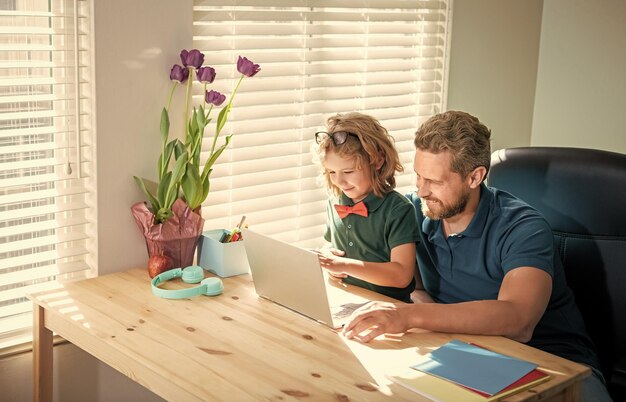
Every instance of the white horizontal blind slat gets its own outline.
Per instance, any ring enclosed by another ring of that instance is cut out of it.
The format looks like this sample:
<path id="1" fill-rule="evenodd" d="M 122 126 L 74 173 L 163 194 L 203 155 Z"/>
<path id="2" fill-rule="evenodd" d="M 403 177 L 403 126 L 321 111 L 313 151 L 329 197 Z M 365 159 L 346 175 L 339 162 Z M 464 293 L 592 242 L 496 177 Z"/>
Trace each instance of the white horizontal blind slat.
<path id="1" fill-rule="evenodd" d="M 33 249 L 34 252 L 30 254 L 26 254 L 0 260 L 0 268 L 1 270 L 29 264 L 33 264 L 46 263 L 50 261 L 68 259 L 75 257 L 81 257 L 86 255 L 90 252 L 85 248 L 84 248 L 69 245 L 63 248 L 61 247 L 56 247 L 51 251 L 41 251 L 40 249 L 46 250 L 49 247 L 38 247 Z M 73 267 L 77 267 L 80 265 L 76 265 Z"/>
<path id="2" fill-rule="evenodd" d="M 89 271 L 89 266 L 84 262 L 73 262 L 71 263 L 40 265 L 35 268 L 25 269 L 4 274 L 0 274 L 0 286 L 8 286 L 6 285 L 18 286 L 18 284 L 31 282 L 38 283 L 49 283 L 54 284 L 55 282 L 47 280 L 50 278 L 70 274 L 79 277 Z"/>
<path id="3" fill-rule="evenodd" d="M 234 68 L 237 56 L 242 55 L 261 65 L 261 72 L 253 78 L 246 78 L 238 91 L 225 132 L 234 134 L 230 145 L 215 165 L 211 177 L 211 192 L 201 211 L 206 220 L 205 229 L 232 227 L 245 214 L 250 225 L 288 241 L 310 246 L 320 245 L 324 231 L 326 192 L 318 181 L 319 169 L 312 161 L 311 148 L 314 132 L 323 127 L 326 118 L 336 113 L 357 111 L 377 117 L 395 139 L 405 171 L 398 179 L 400 193 L 412 190 L 413 133 L 422 121 L 443 108 L 448 9 L 448 1 L 410 1 L 406 0 L 374 1 L 265 1 L 262 6 L 256 1 L 194 0 L 194 47 L 205 53 L 205 64 L 216 68 L 218 76 L 210 88 L 230 95 L 238 74 Z M 202 158 L 207 159 L 213 134 L 210 126 L 205 133 Z M 202 89 L 197 84 L 193 93 L 196 104 L 202 100 Z"/>
<path id="4" fill-rule="evenodd" d="M 94 143 L 91 125 L 92 73 L 91 24 L 88 0 L 31 0 L 27 2 L 7 2 L 9 10 L 0 10 L 0 348 L 29 340 L 32 329 L 32 304 L 26 297 L 26 293 L 58 287 L 62 281 L 84 278 L 95 274 L 94 260 L 91 256 L 95 246 L 94 205 L 94 187 L 92 149 Z"/>

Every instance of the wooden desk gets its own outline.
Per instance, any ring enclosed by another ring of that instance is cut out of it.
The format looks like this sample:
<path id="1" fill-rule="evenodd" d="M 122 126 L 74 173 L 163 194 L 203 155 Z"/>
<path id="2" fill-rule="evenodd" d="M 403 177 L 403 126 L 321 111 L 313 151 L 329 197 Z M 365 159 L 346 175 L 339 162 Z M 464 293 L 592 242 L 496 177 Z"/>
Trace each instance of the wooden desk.
<path id="1" fill-rule="evenodd" d="M 355 401 L 402 400 L 423 401 L 423 397 L 389 381 L 384 374 L 406 367 L 423 355 L 452 339 L 476 342 L 495 351 L 535 362 L 552 376 L 551 380 L 532 389 L 509 397 L 507 401 L 534 400 L 578 400 L 581 379 L 590 374 L 588 368 L 501 337 L 456 335 L 417 331 L 364 344 L 348 340 L 324 326 L 258 297 L 255 292 L 249 274 L 225 279 L 225 293 L 216 297 L 199 296 L 182 300 L 161 299 L 152 294 L 146 269 L 137 269 L 68 284 L 62 290 L 36 293 L 30 296 L 35 305 L 34 324 L 34 400 L 52 401 L 52 331 L 164 398 L 171 401 L 250 400 L 310 400 Z M 172 281 L 165 284 L 170 288 L 190 286 Z"/>

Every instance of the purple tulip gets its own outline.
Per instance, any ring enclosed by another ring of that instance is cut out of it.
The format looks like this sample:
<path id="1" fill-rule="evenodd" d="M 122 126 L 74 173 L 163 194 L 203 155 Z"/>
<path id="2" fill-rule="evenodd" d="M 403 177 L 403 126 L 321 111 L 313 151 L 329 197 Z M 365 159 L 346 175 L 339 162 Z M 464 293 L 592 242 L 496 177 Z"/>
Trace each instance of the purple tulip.
<path id="1" fill-rule="evenodd" d="M 198 49 L 194 49 L 190 51 L 182 50 L 180 55 L 182 64 L 186 67 L 192 66 L 197 69 L 203 64 L 204 60 L 204 54 L 197 50 Z"/>
<path id="2" fill-rule="evenodd" d="M 260 66 L 254 63 L 245 57 L 239 56 L 237 63 L 237 70 L 242 74 L 248 77 L 252 77 L 257 74 L 260 70 Z"/>
<path id="3" fill-rule="evenodd" d="M 216 74 L 216 70 L 212 67 L 206 66 L 204 67 L 200 67 L 197 71 L 197 77 L 198 81 L 205 83 L 211 83 L 215 80 Z"/>
<path id="4" fill-rule="evenodd" d="M 181 82 L 179 83 L 183 83 L 187 81 L 189 74 L 189 70 L 186 68 L 177 64 L 175 64 L 172 68 L 171 70 L 170 77 L 171 80 L 175 80 Z"/>
<path id="5" fill-rule="evenodd" d="M 219 107 L 219 106 L 223 104 L 226 98 L 226 96 L 225 95 L 213 90 L 211 90 L 206 92 L 205 97 L 206 102 L 214 105 Z"/>

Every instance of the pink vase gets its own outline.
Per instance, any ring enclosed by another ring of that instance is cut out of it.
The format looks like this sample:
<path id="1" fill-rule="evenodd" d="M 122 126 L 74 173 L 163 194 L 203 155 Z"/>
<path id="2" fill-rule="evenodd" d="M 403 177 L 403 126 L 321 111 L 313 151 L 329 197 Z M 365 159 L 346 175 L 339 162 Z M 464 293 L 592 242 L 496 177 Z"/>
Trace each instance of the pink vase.
<path id="1" fill-rule="evenodd" d="M 145 239 L 149 257 L 156 255 L 165 255 L 173 260 L 173 268 L 184 267 L 194 264 L 194 259 L 199 238 L 203 230 L 204 221 L 199 212 L 192 211 L 183 200 L 177 199 L 172 206 L 173 216 L 161 224 L 154 224 L 154 215 L 150 210 L 145 202 L 136 203 L 130 208 L 135 220 Z"/>

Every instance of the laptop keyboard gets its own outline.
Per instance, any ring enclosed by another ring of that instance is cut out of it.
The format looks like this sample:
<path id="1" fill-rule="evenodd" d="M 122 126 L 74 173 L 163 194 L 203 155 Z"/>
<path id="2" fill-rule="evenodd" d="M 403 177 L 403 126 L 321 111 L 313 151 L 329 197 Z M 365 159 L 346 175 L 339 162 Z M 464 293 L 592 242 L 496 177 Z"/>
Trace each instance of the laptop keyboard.
<path id="1" fill-rule="evenodd" d="M 364 305 L 368 302 L 364 302 L 362 303 L 347 303 L 336 306 L 331 307 L 331 312 L 333 319 L 343 319 L 349 317 L 355 310 Z"/>

